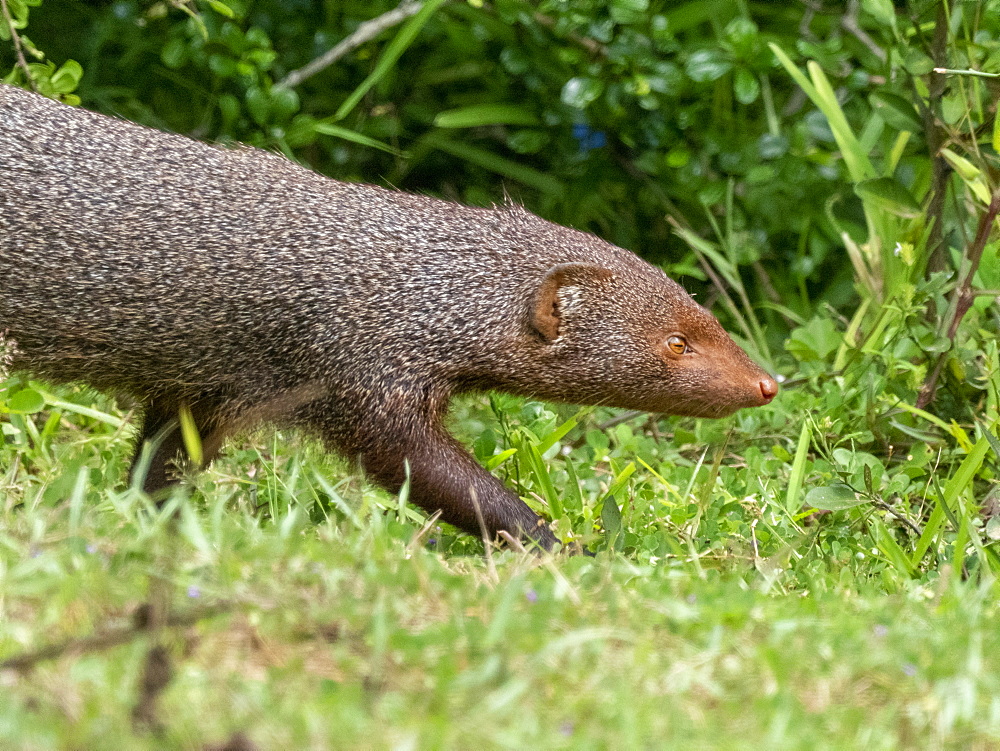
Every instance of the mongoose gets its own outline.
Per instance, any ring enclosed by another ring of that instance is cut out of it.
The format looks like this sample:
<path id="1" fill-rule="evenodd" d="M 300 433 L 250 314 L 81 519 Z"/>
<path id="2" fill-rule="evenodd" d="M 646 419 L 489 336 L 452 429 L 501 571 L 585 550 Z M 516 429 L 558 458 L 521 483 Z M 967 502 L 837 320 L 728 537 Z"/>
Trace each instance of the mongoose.
<path id="1" fill-rule="evenodd" d="M 131 394 L 145 406 L 135 457 L 145 441 L 161 436 L 143 485 L 151 493 L 174 482 L 173 465 L 185 449 L 175 417 L 186 404 L 205 440 L 205 461 L 212 459 L 226 433 L 259 418 L 309 428 L 392 493 L 400 490 L 409 467 L 411 501 L 473 535 L 507 532 L 548 548 L 558 541 L 527 504 L 479 465 L 442 427 L 453 394 L 492 389 L 548 400 L 714 418 L 772 401 L 779 387 L 677 283 L 639 257 L 588 234 L 544 221 L 519 207 L 473 208 L 420 195 L 331 180 L 264 150 L 212 146 L 61 104 L 0 84 L 0 332 L 17 345 L 12 367 L 56 380 L 86 382 L 96 387 Z"/>

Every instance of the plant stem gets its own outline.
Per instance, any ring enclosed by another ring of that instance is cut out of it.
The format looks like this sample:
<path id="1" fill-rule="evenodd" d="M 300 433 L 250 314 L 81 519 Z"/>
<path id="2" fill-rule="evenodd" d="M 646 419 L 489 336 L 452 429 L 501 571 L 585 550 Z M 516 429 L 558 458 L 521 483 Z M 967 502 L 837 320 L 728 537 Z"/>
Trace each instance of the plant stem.
<path id="1" fill-rule="evenodd" d="M 966 253 L 964 265 L 965 269 L 961 279 L 953 293 L 949 308 L 950 319 L 945 334 L 953 343 L 960 323 L 978 295 L 971 287 L 994 223 L 1000 211 L 1000 189 L 994 193 L 986 213 L 980 219 L 976 234 Z M 923 408 L 933 400 L 938 380 L 944 364 L 950 352 L 950 349 L 940 355 L 930 375 L 921 388 L 916 404 L 917 408 Z"/>
<path id="2" fill-rule="evenodd" d="M 15 27 L 13 18 L 8 7 L 7 0 L 0 0 L 0 8 L 10 32 L 17 60 L 18 66 L 23 70 L 28 84 L 33 92 L 39 93 L 37 87 L 31 74 L 23 50 L 21 39 Z"/>

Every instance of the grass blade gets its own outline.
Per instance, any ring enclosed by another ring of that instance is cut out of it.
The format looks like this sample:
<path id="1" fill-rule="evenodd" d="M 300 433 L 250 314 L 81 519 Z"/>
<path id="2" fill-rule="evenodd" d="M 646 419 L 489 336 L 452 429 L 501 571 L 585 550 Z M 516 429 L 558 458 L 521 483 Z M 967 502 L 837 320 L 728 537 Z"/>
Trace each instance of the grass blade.
<path id="1" fill-rule="evenodd" d="M 431 133 L 424 137 L 424 142 L 433 147 L 486 169 L 552 195 L 562 195 L 565 191 L 565 187 L 561 181 L 544 173 L 500 156 L 490 151 L 466 144 L 451 140 L 438 133 Z"/>
<path id="2" fill-rule="evenodd" d="M 447 0 L 426 0 L 422 9 L 407 22 L 389 44 L 372 72 L 352 93 L 341 105 L 334 116 L 334 120 L 340 120 L 347 116 L 370 89 L 378 83 L 392 68 L 406 50 L 415 40 L 422 28 L 434 13 Z"/>
<path id="3" fill-rule="evenodd" d="M 786 510 L 791 514 L 796 513 L 802 505 L 799 499 L 803 485 L 806 461 L 811 440 L 811 424 L 807 419 L 803 424 L 799 439 L 790 474 L 785 505 Z"/>

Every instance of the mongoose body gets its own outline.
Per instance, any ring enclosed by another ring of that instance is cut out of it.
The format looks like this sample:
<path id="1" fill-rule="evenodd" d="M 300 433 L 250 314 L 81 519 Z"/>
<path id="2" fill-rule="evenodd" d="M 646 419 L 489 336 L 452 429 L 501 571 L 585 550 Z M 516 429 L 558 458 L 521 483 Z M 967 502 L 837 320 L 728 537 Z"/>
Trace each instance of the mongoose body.
<path id="1" fill-rule="evenodd" d="M 322 177 L 279 156 L 256 149 L 215 147 L 53 102 L 0 84 L 0 331 L 16 345 L 12 367 L 61 381 L 79 381 L 135 396 L 145 407 L 137 452 L 145 439 L 161 438 L 144 482 L 151 493 L 173 482 L 171 465 L 183 448 L 175 422 L 181 404 L 189 407 L 204 439 L 208 460 L 231 429 L 263 418 L 310 428 L 391 491 L 400 488 L 409 464 L 412 501 L 473 534 L 505 531 L 551 546 L 553 534 L 519 498 L 483 469 L 441 427 L 452 394 L 493 388 L 551 400 L 711 417 L 770 402 L 778 387 L 680 286 L 637 256 L 588 234 L 551 224 L 515 206 L 486 209 Z"/>

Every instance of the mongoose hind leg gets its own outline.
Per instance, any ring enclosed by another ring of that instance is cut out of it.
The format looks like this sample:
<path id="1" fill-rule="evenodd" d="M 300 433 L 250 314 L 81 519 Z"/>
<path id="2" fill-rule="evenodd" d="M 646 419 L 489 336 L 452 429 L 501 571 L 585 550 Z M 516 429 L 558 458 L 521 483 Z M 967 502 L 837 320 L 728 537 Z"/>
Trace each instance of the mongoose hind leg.
<path id="1" fill-rule="evenodd" d="M 152 453 L 141 484 L 144 491 L 153 496 L 162 495 L 161 491 L 178 483 L 178 462 L 190 459 L 183 441 L 178 415 L 178 402 L 174 400 L 154 400 L 146 405 L 139 434 L 137 438 L 129 472 L 129 480 L 134 483 L 136 474 L 141 468 L 144 448 L 149 443 Z M 220 406 L 207 400 L 191 404 L 190 409 L 202 441 L 203 464 L 209 463 L 218 453 L 221 446 L 223 422 L 220 418 Z"/>

